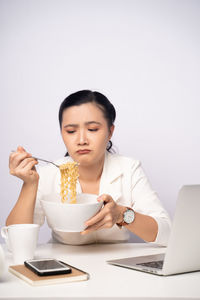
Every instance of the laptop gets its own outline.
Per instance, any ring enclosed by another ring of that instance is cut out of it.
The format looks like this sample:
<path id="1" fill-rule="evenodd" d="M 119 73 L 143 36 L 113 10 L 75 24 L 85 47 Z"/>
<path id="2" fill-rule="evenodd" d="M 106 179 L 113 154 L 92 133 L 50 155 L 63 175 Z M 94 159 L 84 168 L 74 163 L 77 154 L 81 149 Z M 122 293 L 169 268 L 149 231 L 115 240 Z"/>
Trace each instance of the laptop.
<path id="1" fill-rule="evenodd" d="M 135 257 L 130 257 L 121 259 L 117 259 L 106 261 L 110 264 L 159 275 L 169 275 L 196 271 L 200 270 L 200 185 L 185 185 L 180 190 L 178 196 L 175 213 L 168 245 L 165 254 L 158 254 Z"/>

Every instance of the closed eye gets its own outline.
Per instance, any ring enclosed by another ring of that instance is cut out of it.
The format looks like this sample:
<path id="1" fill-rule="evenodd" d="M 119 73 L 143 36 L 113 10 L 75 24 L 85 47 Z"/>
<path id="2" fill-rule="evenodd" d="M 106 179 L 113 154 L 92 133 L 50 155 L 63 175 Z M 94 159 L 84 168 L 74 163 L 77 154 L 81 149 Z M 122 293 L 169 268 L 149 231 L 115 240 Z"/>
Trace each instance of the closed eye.
<path id="1" fill-rule="evenodd" d="M 96 129 L 87 129 L 92 132 L 98 131 L 98 128 L 94 128 Z"/>
<path id="2" fill-rule="evenodd" d="M 71 134 L 75 132 L 75 130 L 67 130 L 67 133 Z"/>

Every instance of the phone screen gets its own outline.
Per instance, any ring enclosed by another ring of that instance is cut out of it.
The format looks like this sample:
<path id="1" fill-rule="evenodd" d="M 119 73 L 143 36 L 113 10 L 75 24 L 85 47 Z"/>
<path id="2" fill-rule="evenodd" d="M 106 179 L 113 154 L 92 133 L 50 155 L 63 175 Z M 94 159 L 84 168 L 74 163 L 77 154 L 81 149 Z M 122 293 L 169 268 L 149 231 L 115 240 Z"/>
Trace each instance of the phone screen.
<path id="1" fill-rule="evenodd" d="M 32 261 L 30 262 L 32 266 L 33 266 L 40 270 L 45 270 L 52 269 L 50 270 L 61 269 L 66 269 L 66 266 L 57 261 L 52 259 L 53 260 L 44 260 Z"/>
<path id="2" fill-rule="evenodd" d="M 33 260 L 25 261 L 24 263 L 26 267 L 27 267 L 37 274 L 42 276 L 43 275 L 49 275 L 64 274 L 71 273 L 71 268 L 63 263 L 57 260 L 53 259 L 44 259 L 40 260 Z"/>

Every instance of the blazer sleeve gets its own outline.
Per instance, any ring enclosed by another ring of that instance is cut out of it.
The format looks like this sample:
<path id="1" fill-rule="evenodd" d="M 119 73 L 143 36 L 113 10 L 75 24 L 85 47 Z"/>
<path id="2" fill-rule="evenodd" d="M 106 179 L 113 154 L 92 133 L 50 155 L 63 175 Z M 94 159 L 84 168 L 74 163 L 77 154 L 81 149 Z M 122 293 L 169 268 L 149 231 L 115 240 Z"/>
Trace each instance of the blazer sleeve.
<path id="1" fill-rule="evenodd" d="M 167 245 L 170 233 L 171 227 L 171 221 L 169 216 L 167 212 L 162 205 L 160 201 L 156 192 L 152 189 L 150 184 L 143 170 L 139 161 L 138 161 L 132 165 L 131 174 L 131 184 L 132 202 L 132 206 L 135 211 L 153 217 L 156 221 L 158 225 L 158 233 L 156 239 L 153 243 L 160 245 L 165 246 Z"/>

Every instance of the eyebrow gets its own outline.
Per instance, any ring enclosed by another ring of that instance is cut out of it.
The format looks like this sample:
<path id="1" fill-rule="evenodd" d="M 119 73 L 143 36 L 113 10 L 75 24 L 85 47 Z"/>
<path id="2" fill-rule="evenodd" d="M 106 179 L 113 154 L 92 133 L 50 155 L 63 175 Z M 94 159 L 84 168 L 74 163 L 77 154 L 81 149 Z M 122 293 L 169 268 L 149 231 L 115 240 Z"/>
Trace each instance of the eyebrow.
<path id="1" fill-rule="evenodd" d="M 103 125 L 99 122 L 95 121 L 88 121 L 90 122 L 85 122 L 85 125 L 90 125 L 94 124 L 99 125 Z M 76 127 L 76 128 L 80 125 L 76 124 L 68 124 L 64 125 L 64 128 L 71 127 Z"/>

